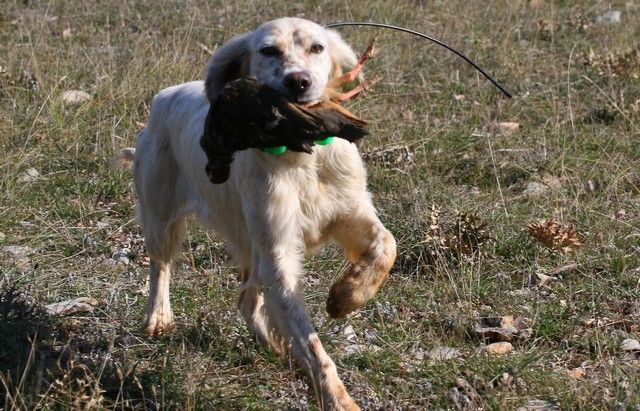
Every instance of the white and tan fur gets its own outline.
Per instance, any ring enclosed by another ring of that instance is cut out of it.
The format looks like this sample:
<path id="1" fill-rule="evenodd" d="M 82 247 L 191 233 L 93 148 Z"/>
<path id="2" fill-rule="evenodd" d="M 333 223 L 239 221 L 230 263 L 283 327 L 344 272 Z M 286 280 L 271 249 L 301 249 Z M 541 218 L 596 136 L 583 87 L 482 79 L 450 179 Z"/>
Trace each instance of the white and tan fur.
<path id="1" fill-rule="evenodd" d="M 356 146 L 338 138 L 328 146 L 315 146 L 313 154 L 288 152 L 278 157 L 252 148 L 236 154 L 229 180 L 220 186 L 212 184 L 205 173 L 206 157 L 199 144 L 210 99 L 214 99 L 226 82 L 243 75 L 252 75 L 261 82 L 286 92 L 282 80 L 292 72 L 307 71 L 313 82 L 304 93 L 295 97 L 302 102 L 320 98 L 329 80 L 357 62 L 354 52 L 336 33 L 304 19 L 284 18 L 264 24 L 254 31 L 234 38 L 217 50 L 207 66 L 205 82 L 195 81 L 164 89 L 155 96 L 148 124 L 138 137 L 135 155 L 135 177 L 141 221 L 151 262 L 150 293 L 145 322 L 146 331 L 152 336 L 168 332 L 174 327 L 169 294 L 172 261 L 179 250 L 186 217 L 193 215 L 225 238 L 230 252 L 239 266 L 243 286 L 238 303 L 239 311 L 259 340 L 281 355 L 290 355 L 309 374 L 322 410 L 358 409 L 339 378 L 334 363 L 325 352 L 309 318 L 299 288 L 304 256 L 327 241 L 335 241 L 343 247 L 352 267 L 331 288 L 327 309 L 332 316 L 338 318 L 363 305 L 375 294 L 387 277 L 396 256 L 396 241 L 379 220 L 366 187 L 366 172 Z M 275 45 L 282 54 L 266 56 L 261 52 L 265 45 Z M 313 44 L 322 46 L 322 51 L 309 52 Z"/>

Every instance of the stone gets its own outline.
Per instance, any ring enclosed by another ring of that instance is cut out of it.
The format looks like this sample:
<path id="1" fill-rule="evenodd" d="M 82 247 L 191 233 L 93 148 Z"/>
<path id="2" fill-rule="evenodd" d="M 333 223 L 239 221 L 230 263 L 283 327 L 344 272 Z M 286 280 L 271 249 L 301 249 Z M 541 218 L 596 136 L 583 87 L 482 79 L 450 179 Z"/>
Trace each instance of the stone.
<path id="1" fill-rule="evenodd" d="M 607 12 L 596 17 L 596 23 L 599 24 L 616 24 L 621 22 L 621 11 L 617 10 L 612 10 L 608 12 Z"/>
<path id="2" fill-rule="evenodd" d="M 626 339 L 621 342 L 621 348 L 623 351 L 630 352 L 640 351 L 640 342 L 637 340 L 629 338 Z"/>
<path id="3" fill-rule="evenodd" d="M 461 352 L 455 348 L 447 347 L 436 347 L 429 351 L 427 355 L 429 358 L 435 361 L 443 361 L 457 358 L 461 356 Z"/>
<path id="4" fill-rule="evenodd" d="M 68 106 L 79 105 L 87 102 L 91 100 L 91 95 L 81 90 L 68 90 L 63 93 L 62 98 L 63 102 Z"/>
<path id="5" fill-rule="evenodd" d="M 36 181 L 40 178 L 40 174 L 35 168 L 31 168 L 27 170 L 17 179 L 18 183 L 31 183 Z"/>
<path id="6" fill-rule="evenodd" d="M 528 401 L 516 410 L 518 411 L 560 411 L 560 408 L 554 404 L 550 402 L 538 399 L 533 399 Z"/>
<path id="7" fill-rule="evenodd" d="M 503 355 L 508 353 L 512 351 L 514 347 L 511 343 L 503 341 L 504 342 L 498 342 L 490 344 L 485 347 L 486 351 L 493 355 Z"/>
<path id="8" fill-rule="evenodd" d="M 94 299 L 86 297 L 80 297 L 75 299 L 46 305 L 45 308 L 50 315 L 69 315 L 78 313 L 83 312 L 87 312 L 89 313 L 93 311 L 94 307 L 98 305 L 98 301 Z"/>
<path id="9" fill-rule="evenodd" d="M 532 181 L 533 182 L 528 182 L 526 187 L 523 193 L 525 195 L 534 197 L 542 195 L 549 191 L 549 186 L 543 183 Z"/>
<path id="10" fill-rule="evenodd" d="M 116 250 L 112 255 L 112 259 L 120 263 L 125 265 L 129 265 L 130 264 L 130 260 L 129 256 L 131 251 L 127 248 L 121 248 L 123 249 Z"/>

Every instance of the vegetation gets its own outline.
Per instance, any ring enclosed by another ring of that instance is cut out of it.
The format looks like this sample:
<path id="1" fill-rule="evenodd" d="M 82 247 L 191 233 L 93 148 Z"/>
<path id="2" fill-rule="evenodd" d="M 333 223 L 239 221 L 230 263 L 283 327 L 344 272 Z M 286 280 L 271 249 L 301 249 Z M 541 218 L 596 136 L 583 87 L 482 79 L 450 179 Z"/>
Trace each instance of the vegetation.
<path id="1" fill-rule="evenodd" d="M 329 320 L 323 308 L 329 287 L 345 267 L 340 250 L 329 246 L 309 261 L 302 279 L 311 316 L 350 393 L 366 409 L 514 409 L 537 400 L 566 409 L 634 409 L 640 406 L 640 354 L 621 345 L 623 340 L 640 338 L 640 25 L 640 5 L 630 1 L 545 2 L 538 0 L 475 2 L 369 1 L 365 7 L 347 2 L 244 2 L 185 0 L 95 2 L 8 0 L 0 11 L 0 403 L 6 409 L 316 409 L 307 379 L 258 345 L 251 337 L 235 308 L 239 281 L 219 239 L 192 223 L 173 283 L 172 301 L 178 324 L 176 335 L 151 340 L 140 330 L 148 265 L 135 216 L 135 199 L 130 172 L 111 168 L 111 160 L 119 149 L 132 145 L 148 114 L 151 97 L 163 87 L 200 78 L 211 51 L 231 37 L 278 16 L 299 16 L 323 23 L 345 20 L 367 20 L 394 23 L 430 33 L 465 51 L 515 93 L 508 100 L 467 65 L 443 49 L 404 34 L 367 28 L 338 29 L 355 48 L 362 51 L 371 35 L 378 34 L 379 53 L 367 66 L 369 75 L 383 74 L 384 80 L 348 108 L 371 122 L 371 135 L 359 144 L 368 164 L 370 184 L 382 220 L 398 239 L 399 257 L 390 279 L 376 299 L 344 321 Z M 513 351 L 503 355 L 490 355 L 484 346 L 496 339 L 475 330 L 481 319 L 511 316 L 529 327 L 512 337 Z M 528 225 L 543 224 L 550 219 L 572 230 L 581 246 L 563 253 L 530 237 Z M 43 305 L 87 296 L 101 302 L 92 312 L 52 317 Z M 79 89 L 91 95 L 72 105 L 63 101 L 64 92 Z M 599 21 L 609 11 L 621 11 L 620 22 Z"/>

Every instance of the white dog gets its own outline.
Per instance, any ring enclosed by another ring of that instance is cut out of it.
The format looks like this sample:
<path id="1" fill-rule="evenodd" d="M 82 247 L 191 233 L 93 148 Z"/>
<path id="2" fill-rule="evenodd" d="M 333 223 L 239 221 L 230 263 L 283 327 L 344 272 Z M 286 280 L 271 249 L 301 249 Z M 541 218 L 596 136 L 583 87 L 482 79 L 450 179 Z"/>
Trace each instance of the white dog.
<path id="1" fill-rule="evenodd" d="M 138 137 L 135 153 L 135 178 L 141 221 L 151 262 L 150 293 L 145 322 L 146 330 L 151 336 L 168 332 L 174 327 L 169 294 L 172 261 L 179 250 L 186 216 L 193 215 L 224 237 L 231 253 L 239 266 L 243 285 L 238 304 L 240 312 L 259 340 L 281 355 L 291 355 L 310 376 L 321 407 L 325 410 L 359 409 L 339 379 L 335 365 L 326 353 L 307 314 L 298 285 L 304 256 L 324 242 L 334 241 L 341 245 L 351 263 L 350 269 L 331 288 L 327 302 L 327 311 L 333 318 L 339 318 L 367 303 L 387 278 L 396 256 L 395 239 L 379 220 L 366 187 L 366 173 L 356 146 L 338 138 L 327 146 L 315 146 L 312 155 L 288 151 L 279 157 L 253 148 L 237 153 L 227 183 L 212 185 L 205 172 L 206 156 L 199 144 L 210 102 L 218 96 L 225 83 L 236 78 L 249 75 L 302 103 L 320 99 L 329 80 L 356 63 L 356 55 L 337 33 L 304 19 L 284 18 L 263 24 L 254 31 L 233 38 L 216 51 L 207 66 L 205 82 L 195 81 L 164 89 L 154 97 L 148 124 Z M 133 150 L 123 150 L 124 155 L 132 156 Z"/>

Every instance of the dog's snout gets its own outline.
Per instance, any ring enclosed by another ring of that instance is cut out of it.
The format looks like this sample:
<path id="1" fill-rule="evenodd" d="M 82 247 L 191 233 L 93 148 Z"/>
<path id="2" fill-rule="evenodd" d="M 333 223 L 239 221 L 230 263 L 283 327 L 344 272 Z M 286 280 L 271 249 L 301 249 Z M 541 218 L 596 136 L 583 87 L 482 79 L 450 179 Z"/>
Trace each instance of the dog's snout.
<path id="1" fill-rule="evenodd" d="M 288 91 L 295 95 L 301 94 L 305 92 L 310 88 L 312 84 L 312 80 L 310 74 L 306 72 L 302 71 L 288 74 L 284 79 L 284 85 Z"/>

